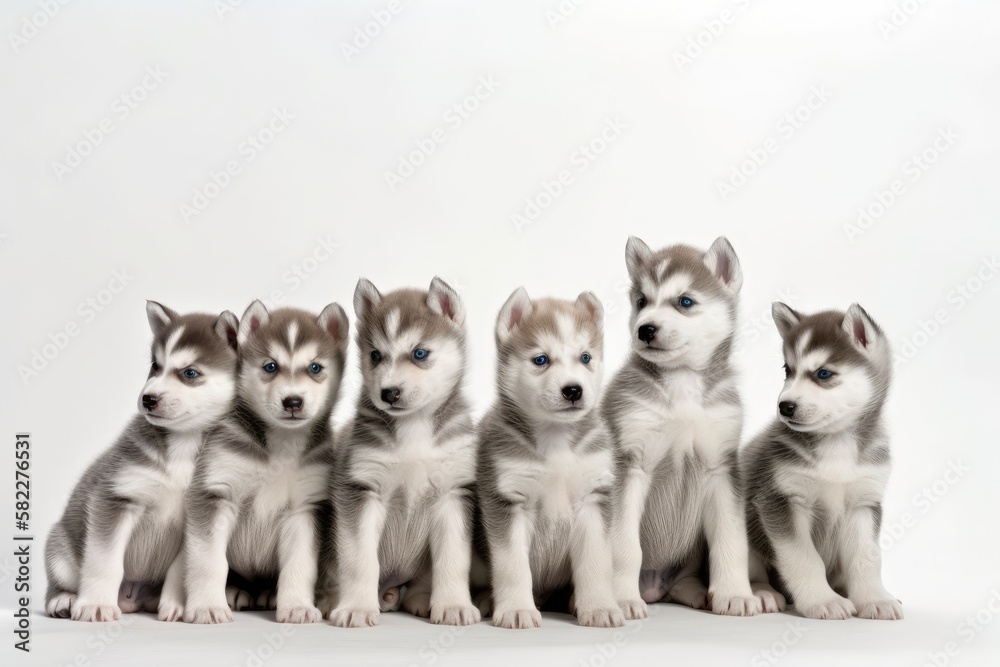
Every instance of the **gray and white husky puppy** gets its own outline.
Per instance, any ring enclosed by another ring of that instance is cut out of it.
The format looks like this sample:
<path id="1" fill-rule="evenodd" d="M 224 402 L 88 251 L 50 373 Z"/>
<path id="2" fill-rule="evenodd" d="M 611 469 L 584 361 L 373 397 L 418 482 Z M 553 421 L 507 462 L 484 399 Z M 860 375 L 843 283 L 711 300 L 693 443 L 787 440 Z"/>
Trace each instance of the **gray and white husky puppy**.
<path id="1" fill-rule="evenodd" d="M 338 599 L 328 618 L 339 627 L 376 626 L 383 603 L 391 603 L 400 585 L 406 584 L 402 605 L 406 611 L 442 624 L 467 625 L 480 621 L 480 611 L 472 604 L 470 592 L 471 535 L 474 506 L 475 440 L 469 405 L 463 395 L 462 382 L 466 360 L 465 308 L 458 294 L 440 278 L 433 279 L 428 290 L 402 289 L 382 294 L 364 277 L 357 284 L 354 301 L 362 376 L 362 386 L 353 422 L 347 427 L 332 492 L 336 518 L 337 559 L 328 559 L 325 566 L 336 568 Z"/>
<path id="2" fill-rule="evenodd" d="M 765 604 L 783 609 L 785 599 L 769 584 L 769 568 L 802 616 L 824 619 L 845 619 L 855 615 L 863 618 L 893 620 L 902 618 L 901 604 L 882 586 L 879 536 L 883 496 L 890 470 L 889 442 L 882 415 L 891 377 L 891 350 L 883 331 L 857 303 L 845 312 L 828 311 L 805 316 L 782 303 L 774 303 L 771 311 L 783 342 L 785 381 L 777 403 L 777 420 L 743 449 L 739 458 L 746 491 L 748 531 L 753 556 L 751 568 L 752 585 Z"/>
<path id="3" fill-rule="evenodd" d="M 494 625 L 509 628 L 539 627 L 541 620 L 537 605 L 556 590 L 572 584 L 575 613 L 581 625 L 603 627 L 623 626 L 624 617 L 612 589 L 611 508 L 614 468 L 610 437 L 596 409 L 600 398 L 603 369 L 603 307 L 593 293 L 583 292 L 574 302 L 552 299 L 531 300 L 522 286 L 511 295 L 499 313 L 496 326 L 498 400 L 479 426 L 477 486 L 492 583 Z"/>
<path id="4" fill-rule="evenodd" d="M 742 426 L 742 406 L 730 357 L 736 324 L 737 298 L 742 282 L 741 266 L 731 244 L 720 236 L 706 252 L 687 245 L 674 245 L 653 253 L 638 237 L 628 238 L 626 260 L 631 282 L 632 354 L 606 390 L 602 410 L 612 434 L 616 454 L 615 543 L 615 594 L 627 618 L 646 617 L 646 603 L 663 599 L 727 615 L 754 615 L 763 607 L 751 590 L 743 501 L 738 488 L 737 452 Z M 701 578 L 707 551 L 708 589 Z"/>
<path id="5" fill-rule="evenodd" d="M 195 623 L 219 623 L 233 620 L 226 589 L 229 568 L 248 582 L 276 579 L 276 621 L 304 624 L 321 620 L 321 614 L 315 605 L 320 517 L 326 502 L 328 477 L 333 453 L 332 415 L 343 373 L 349 326 L 343 308 L 332 302 L 318 315 L 286 307 L 270 313 L 260 301 L 254 301 L 243 314 L 238 333 L 239 369 L 235 409 L 208 438 L 187 498 L 188 518 L 185 540 L 186 568 L 186 602 L 183 620 Z"/>
<path id="6" fill-rule="evenodd" d="M 181 550 L 184 518 L 184 499 L 205 434 L 232 409 L 236 377 L 236 337 L 239 324 L 233 313 L 181 315 L 156 302 L 148 301 L 145 310 L 153 334 L 151 369 L 137 401 L 139 411 L 116 443 L 91 465 L 75 487 L 63 515 L 49 535 L 45 555 L 48 586 L 45 611 L 51 616 L 86 621 L 118 620 L 123 612 L 158 611 L 160 620 L 176 620 L 183 598 Z"/>

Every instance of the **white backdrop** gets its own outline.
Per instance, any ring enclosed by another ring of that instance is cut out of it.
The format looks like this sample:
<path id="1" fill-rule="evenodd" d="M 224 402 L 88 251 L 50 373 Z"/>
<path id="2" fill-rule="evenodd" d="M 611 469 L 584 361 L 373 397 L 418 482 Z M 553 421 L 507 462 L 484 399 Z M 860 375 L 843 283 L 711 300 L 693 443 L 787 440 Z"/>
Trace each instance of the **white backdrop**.
<path id="1" fill-rule="evenodd" d="M 492 399 L 494 316 L 508 294 L 521 283 L 533 294 L 571 297 L 588 288 L 605 301 L 609 372 L 623 360 L 628 340 L 623 249 L 629 233 L 656 247 L 681 240 L 706 247 L 720 233 L 732 240 L 745 271 L 739 353 L 749 436 L 769 419 L 782 378 L 777 336 L 767 313 L 774 298 L 808 311 L 860 302 L 884 326 L 901 356 L 889 409 L 895 460 L 885 508 L 885 580 L 908 614 L 899 627 L 855 621 L 813 627 L 788 659 L 851 645 L 861 634 L 872 647 L 906 647 L 914 664 L 954 640 L 965 663 L 996 648 L 997 628 L 986 624 L 967 641 L 960 626 L 997 592 L 997 353 L 1000 229 L 996 193 L 1000 101 L 996 3 L 901 0 L 649 2 L 289 2 L 218 0 L 135 3 L 12 0 L 3 4 L 0 55 L 3 211 L 0 241 L 4 322 L 3 422 L 9 436 L 24 428 L 34 437 L 32 533 L 43 538 L 86 464 L 111 442 L 131 414 L 145 376 L 149 336 L 143 306 L 148 297 L 180 310 L 242 311 L 253 297 L 318 310 L 332 300 L 349 307 L 360 274 L 384 288 L 427 284 L 436 273 L 458 288 L 467 305 L 472 357 L 468 386 L 479 411 Z M 747 661 L 781 635 L 781 625 L 743 625 L 671 608 L 660 615 L 696 628 L 687 638 L 737 633 L 749 642 L 725 655 Z M 89 630 L 36 617 L 36 644 L 55 661 L 71 662 Z M 568 664 L 587 658 L 559 647 L 604 641 L 566 625 L 564 635 L 532 635 Z M 399 637 L 387 626 L 363 636 L 315 627 L 361 652 Z M 430 664 L 414 655 L 426 629 L 411 619 L 394 619 L 416 642 L 390 656 L 395 664 Z M 464 637 L 470 655 L 497 640 L 515 652 L 518 640 L 484 625 Z M 626 650 L 669 655 L 671 634 L 648 633 Z M 209 633 L 137 620 L 165 641 Z M 12 558 L 5 557 L 1 604 L 13 607 Z M 345 419 L 358 385 L 353 367 L 336 417 Z M 44 573 L 36 552 L 33 606 L 40 610 Z M 245 661 L 235 649 L 219 660 Z"/>

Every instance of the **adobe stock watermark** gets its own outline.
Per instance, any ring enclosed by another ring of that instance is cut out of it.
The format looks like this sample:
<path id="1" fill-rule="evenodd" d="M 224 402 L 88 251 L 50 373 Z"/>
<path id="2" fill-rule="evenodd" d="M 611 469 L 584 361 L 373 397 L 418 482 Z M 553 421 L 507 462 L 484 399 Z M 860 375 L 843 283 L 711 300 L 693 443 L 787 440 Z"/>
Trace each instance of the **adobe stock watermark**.
<path id="1" fill-rule="evenodd" d="M 214 0 L 213 4 L 213 8 L 217 16 L 221 20 L 225 20 L 226 16 L 231 13 L 244 4 L 245 0 Z"/>
<path id="2" fill-rule="evenodd" d="M 705 19 L 702 23 L 702 29 L 689 36 L 683 49 L 674 51 L 672 55 L 677 71 L 683 74 L 686 67 L 690 67 L 722 36 L 729 26 L 736 22 L 751 5 L 752 0 L 733 0 L 734 9 L 728 7 L 721 10 L 718 15 Z"/>
<path id="3" fill-rule="evenodd" d="M 954 314 L 962 310 L 981 293 L 984 288 L 1000 271 L 1000 264 L 995 253 L 988 257 L 983 257 L 973 274 L 953 287 L 946 296 L 946 306 L 935 309 L 930 318 L 919 320 L 917 329 L 905 337 L 894 353 L 893 360 L 894 369 L 907 364 L 951 321 Z"/>
<path id="4" fill-rule="evenodd" d="M 820 110 L 826 105 L 833 95 L 824 83 L 810 88 L 803 102 L 779 118 L 774 125 L 775 134 L 770 135 L 758 145 L 746 150 L 746 158 L 732 167 L 728 179 L 717 181 L 716 187 L 724 203 L 741 188 L 745 186 L 750 180 L 770 159 L 786 143 Z"/>
<path id="5" fill-rule="evenodd" d="M 437 636 L 424 642 L 417 651 L 418 661 L 409 663 L 408 667 L 429 667 L 437 663 L 441 657 L 456 645 L 458 641 L 472 626 L 439 626 L 443 628 Z"/>
<path id="6" fill-rule="evenodd" d="M 908 532 L 918 524 L 920 517 L 927 515 L 949 492 L 952 488 L 963 480 L 971 468 L 960 460 L 949 460 L 946 469 L 940 477 L 922 487 L 911 499 L 913 510 L 901 513 L 898 518 L 892 521 L 884 521 L 879 539 L 879 544 L 883 551 L 887 551 L 900 541 Z"/>
<path id="7" fill-rule="evenodd" d="M 880 19 L 876 24 L 884 40 L 888 40 L 893 34 L 897 32 L 908 23 L 913 16 L 929 1 L 927 0 L 904 0 L 893 5 L 892 9 L 887 18 Z"/>
<path id="8" fill-rule="evenodd" d="M 875 192 L 873 200 L 857 209 L 857 216 L 853 223 L 845 223 L 843 229 L 848 241 L 853 244 L 893 207 L 900 197 L 907 192 L 907 183 L 917 183 L 938 159 L 952 148 L 960 137 L 950 125 L 938 128 L 934 140 L 922 150 L 914 153 L 902 163 L 900 168 L 902 177 L 893 179 L 886 187 Z"/>
<path id="9" fill-rule="evenodd" d="M 269 310 L 282 305 L 289 294 L 296 291 L 318 271 L 322 265 L 329 261 L 340 247 L 339 243 L 333 241 L 332 234 L 328 234 L 324 237 L 318 237 L 314 246 L 303 258 L 295 262 L 284 271 L 281 276 L 281 282 L 285 287 L 272 289 L 262 301 Z"/>
<path id="10" fill-rule="evenodd" d="M 755 654 L 751 661 L 751 667 L 766 667 L 778 664 L 789 653 L 790 649 L 799 643 L 806 630 L 802 625 L 802 619 L 785 622 L 785 632 L 769 646 Z"/>
<path id="11" fill-rule="evenodd" d="M 20 364 L 16 370 L 24 386 L 28 386 L 31 380 L 39 376 L 67 347 L 72 339 L 77 337 L 85 327 L 96 319 L 134 279 L 127 268 L 114 271 L 105 286 L 79 303 L 75 311 L 77 317 L 70 320 L 58 330 L 49 333 L 46 342 L 30 350 L 28 362 Z"/>
<path id="12" fill-rule="evenodd" d="M 659 613 L 659 607 L 651 604 L 648 608 L 648 614 L 646 618 L 628 623 L 623 627 L 614 631 L 609 640 L 595 645 L 591 654 L 586 658 L 578 659 L 577 667 L 606 667 L 613 662 L 620 652 L 632 639 L 636 635 L 642 632 L 652 618 Z"/>
<path id="13" fill-rule="evenodd" d="M 745 349 L 748 344 L 758 341 L 764 331 L 772 331 L 775 327 L 771 313 L 771 305 L 769 304 L 745 324 L 737 330 L 734 340 L 733 352 L 738 353 Z M 771 301 L 779 301 L 794 308 L 798 299 L 789 288 L 784 288 L 777 291 Z"/>
<path id="14" fill-rule="evenodd" d="M 619 116 L 606 119 L 600 132 L 592 138 L 579 145 L 569 158 L 569 167 L 560 170 L 550 179 L 543 179 L 536 193 L 526 198 L 523 209 L 511 215 L 511 221 L 518 233 L 522 233 L 524 228 L 535 223 L 544 212 L 576 182 L 576 177 L 588 169 L 590 165 L 606 152 L 611 144 L 615 143 L 629 126 Z"/>
<path id="15" fill-rule="evenodd" d="M 70 0 L 35 0 L 39 10 L 28 16 L 22 17 L 20 26 L 17 31 L 9 31 L 7 36 L 13 51 L 16 54 L 60 13 L 62 6 L 69 4 Z"/>
<path id="16" fill-rule="evenodd" d="M 257 646 L 246 649 L 246 659 L 240 663 L 238 663 L 233 667 L 263 667 L 279 651 L 284 647 L 288 639 L 296 633 L 297 625 L 289 623 L 279 623 L 274 630 L 261 635 L 262 641 Z"/>
<path id="17" fill-rule="evenodd" d="M 82 139 L 67 145 L 63 161 L 52 161 L 53 172 L 59 182 L 83 164 L 84 160 L 118 127 L 118 123 L 125 121 L 148 97 L 151 92 L 159 87 L 169 74 L 157 66 L 147 66 L 140 82 L 114 99 L 110 106 L 110 115 L 103 118 L 93 127 L 88 127 L 82 131 Z"/>
<path id="18" fill-rule="evenodd" d="M 371 45 L 393 21 L 403 8 L 403 2 L 399 0 L 389 0 L 383 8 L 372 10 L 370 13 L 371 19 L 362 24 L 355 27 L 351 41 L 341 41 L 339 47 L 347 62 L 349 63 Z"/>
<path id="19" fill-rule="evenodd" d="M 588 0 L 559 0 L 557 5 L 545 11 L 545 17 L 550 29 L 555 30 L 565 23 L 574 16 L 579 8 L 588 3 Z"/>
<path id="20" fill-rule="evenodd" d="M 1000 613 L 1000 591 L 994 588 L 989 591 L 990 597 L 982 607 L 962 620 L 956 627 L 955 634 L 967 646 L 975 641 L 995 619 Z M 945 667 L 962 654 L 962 647 L 956 639 L 948 642 L 938 651 L 928 652 L 924 667 Z"/>
<path id="21" fill-rule="evenodd" d="M 392 193 L 409 178 L 437 151 L 438 146 L 447 140 L 450 132 L 453 132 L 463 125 L 500 86 L 500 82 L 496 81 L 492 75 L 480 76 L 475 88 L 471 93 L 449 107 L 441 116 L 446 127 L 436 127 L 427 136 L 414 140 L 415 149 L 405 154 L 398 155 L 397 168 L 393 171 L 384 171 L 384 180 Z"/>
<path id="22" fill-rule="evenodd" d="M 193 189 L 191 200 L 179 203 L 179 212 L 184 223 L 190 223 L 192 219 L 198 216 L 232 184 L 234 178 L 242 173 L 244 167 L 254 162 L 290 124 L 296 116 L 283 108 L 273 110 L 271 116 L 264 126 L 248 136 L 236 148 L 237 157 L 227 160 L 219 170 L 210 170 L 206 181 L 200 186 Z"/>

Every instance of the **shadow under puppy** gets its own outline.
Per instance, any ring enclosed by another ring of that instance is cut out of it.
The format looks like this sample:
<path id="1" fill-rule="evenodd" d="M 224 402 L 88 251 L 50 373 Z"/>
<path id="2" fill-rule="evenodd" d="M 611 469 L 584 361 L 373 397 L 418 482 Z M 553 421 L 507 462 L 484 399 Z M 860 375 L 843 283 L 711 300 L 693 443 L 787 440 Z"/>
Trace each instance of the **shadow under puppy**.
<path id="1" fill-rule="evenodd" d="M 336 569 L 338 603 L 328 617 L 340 627 L 363 627 L 377 625 L 380 611 L 394 606 L 399 586 L 406 585 L 401 604 L 406 611 L 442 624 L 467 625 L 480 621 L 480 611 L 472 604 L 470 592 L 471 542 L 475 461 L 475 440 L 469 405 L 461 391 L 466 359 L 465 309 L 456 291 L 436 277 L 427 291 L 405 288 L 382 295 L 370 281 L 362 278 L 356 288 L 354 305 L 358 320 L 357 338 L 362 372 L 362 386 L 353 422 L 346 427 L 341 462 L 334 474 L 336 563 L 329 559 L 325 566 Z"/>
<path id="2" fill-rule="evenodd" d="M 882 586 L 879 536 L 883 497 L 890 470 L 889 442 L 882 415 L 891 377 L 891 352 L 884 333 L 861 307 L 854 303 L 846 312 L 828 311 L 804 316 L 782 303 L 774 303 L 771 311 L 783 342 L 785 382 L 779 397 L 775 422 L 740 452 L 741 473 L 746 489 L 748 531 L 752 549 L 751 578 L 755 592 L 769 607 L 784 608 L 784 598 L 769 582 L 769 568 L 791 596 L 796 609 L 805 617 L 825 619 L 861 618 L 895 620 L 903 618 L 901 604 Z"/>
<path id="3" fill-rule="evenodd" d="M 576 617 L 583 626 L 618 627 L 625 621 L 612 590 L 612 554 L 610 541 L 611 495 L 614 480 L 611 439 L 596 409 L 600 395 L 603 365 L 603 307 L 593 294 L 585 291 L 574 302 L 551 299 L 531 300 L 523 287 L 514 292 L 499 313 L 496 327 L 498 400 L 479 426 L 477 483 L 481 517 L 487 543 L 486 556 L 491 573 L 494 625 L 507 628 L 539 627 L 542 619 L 537 607 L 559 589 L 571 584 Z"/>
<path id="4" fill-rule="evenodd" d="M 233 313 L 181 315 L 151 300 L 145 308 L 153 336 L 149 376 L 139 396 L 139 411 L 116 443 L 89 467 L 73 491 L 62 518 L 53 526 L 45 550 L 47 577 L 46 612 L 51 616 L 87 621 L 118 620 L 123 612 L 158 611 L 160 620 L 178 620 L 183 604 L 183 574 L 181 553 L 184 519 L 184 497 L 207 431 L 231 411 L 236 381 L 236 339 L 239 323 Z"/>
<path id="5" fill-rule="evenodd" d="M 287 307 L 270 313 L 259 300 L 249 306 L 242 319 L 238 333 L 239 377 L 236 405 L 231 415 L 208 438 L 188 495 L 188 519 L 186 537 L 186 606 L 183 620 L 196 623 L 218 623 L 232 621 L 226 588 L 229 569 L 249 582 L 276 578 L 276 618 L 278 622 L 305 623 L 320 621 L 322 615 L 315 605 L 320 519 L 327 497 L 328 474 L 333 461 L 332 413 L 342 379 L 348 336 L 348 321 L 342 307 L 332 302 L 318 315 Z"/>

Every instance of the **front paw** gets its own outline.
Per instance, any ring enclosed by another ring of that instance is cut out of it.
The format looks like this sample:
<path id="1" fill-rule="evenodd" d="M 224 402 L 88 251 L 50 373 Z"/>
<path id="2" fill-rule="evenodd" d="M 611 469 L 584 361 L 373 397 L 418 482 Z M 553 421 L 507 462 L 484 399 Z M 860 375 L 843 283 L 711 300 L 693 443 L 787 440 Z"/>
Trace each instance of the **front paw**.
<path id="1" fill-rule="evenodd" d="M 67 592 L 63 592 L 55 595 L 46 603 L 46 613 L 50 616 L 56 618 L 69 618 L 71 615 L 71 611 L 76 599 L 76 594 Z"/>
<path id="2" fill-rule="evenodd" d="M 644 619 L 648 617 L 648 608 L 647 603 L 640 599 L 619 600 L 619 606 L 626 620 L 633 620 Z"/>
<path id="3" fill-rule="evenodd" d="M 856 603 L 856 614 L 858 618 L 877 620 L 903 620 L 903 615 L 902 606 L 898 600 L 892 599 L 880 600 Z"/>
<path id="4" fill-rule="evenodd" d="M 302 624 L 319 622 L 322 618 L 322 614 L 318 608 L 313 606 L 301 606 L 286 608 L 279 606 L 276 612 L 276 621 L 280 623 L 287 623 Z"/>
<path id="5" fill-rule="evenodd" d="M 710 591 L 709 596 L 712 612 L 719 615 L 738 616 L 753 616 L 761 613 L 763 608 L 761 599 L 754 595 L 721 595 Z"/>
<path id="6" fill-rule="evenodd" d="M 786 606 L 786 601 L 784 596 L 779 592 L 769 587 L 762 587 L 754 590 L 754 594 L 759 598 L 763 613 L 777 613 L 785 610 Z"/>
<path id="7" fill-rule="evenodd" d="M 492 619 L 494 626 L 511 629 L 518 629 L 539 628 L 541 624 L 541 616 L 539 611 L 534 608 L 529 609 L 504 611 L 494 611 Z"/>
<path id="8" fill-rule="evenodd" d="M 582 609 L 578 607 L 576 610 L 576 615 L 581 626 L 590 627 L 599 627 L 606 628 L 623 626 L 625 621 L 625 616 L 620 608 L 616 606 L 588 608 Z"/>
<path id="9" fill-rule="evenodd" d="M 457 626 L 465 626 L 477 623 L 481 620 L 481 615 L 480 611 L 477 607 L 470 605 L 448 605 L 450 606 L 431 607 L 430 619 L 432 623 L 439 624 Z"/>
<path id="10" fill-rule="evenodd" d="M 847 620 L 857 613 L 854 604 L 846 598 L 836 595 L 834 597 L 813 603 L 801 603 L 796 600 L 794 605 L 800 614 L 808 618 L 827 620 Z"/>
<path id="11" fill-rule="evenodd" d="M 372 627 L 378 625 L 379 621 L 379 612 L 378 608 L 347 608 L 341 607 L 330 611 L 329 620 L 334 626 L 345 628 L 355 628 Z"/>
<path id="12" fill-rule="evenodd" d="M 175 601 L 169 601 L 161 598 L 157 611 L 157 616 L 158 620 L 166 622 L 174 622 L 183 620 L 184 609 L 182 605 Z"/>
<path id="13" fill-rule="evenodd" d="M 184 610 L 184 621 L 188 623 L 201 624 L 214 624 L 229 623 L 233 621 L 232 611 L 226 606 L 220 606 L 216 607 L 202 607 Z"/>
<path id="14" fill-rule="evenodd" d="M 120 620 L 122 612 L 118 605 L 114 603 L 100 604 L 89 603 L 78 601 L 71 607 L 71 618 L 76 621 L 93 622 L 107 622 Z"/>

